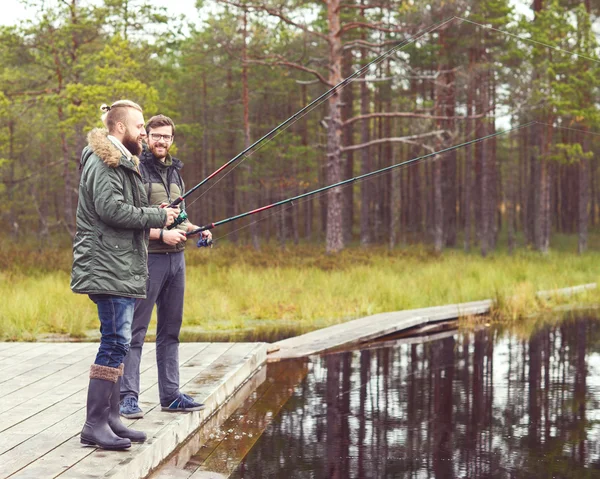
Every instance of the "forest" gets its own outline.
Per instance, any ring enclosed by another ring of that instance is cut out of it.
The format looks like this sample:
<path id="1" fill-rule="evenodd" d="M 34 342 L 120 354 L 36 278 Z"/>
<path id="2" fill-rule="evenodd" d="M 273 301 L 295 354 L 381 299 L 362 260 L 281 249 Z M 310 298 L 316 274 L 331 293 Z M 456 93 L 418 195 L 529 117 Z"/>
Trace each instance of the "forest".
<path id="1" fill-rule="evenodd" d="M 478 251 L 484 256 L 500 246 L 549 252 L 554 234 L 576 234 L 579 253 L 588 249 L 589 235 L 600 222 L 600 179 L 595 154 L 598 150 L 600 63 L 597 58 L 600 4 L 591 0 L 537 0 L 523 5 L 505 0 L 376 0 L 278 1 L 225 0 L 197 1 L 198 19 L 178 18 L 148 1 L 108 0 L 101 2 L 66 0 L 52 4 L 30 2 L 34 18 L 0 30 L 0 210 L 5 241 L 30 242 L 38 246 L 68 244 L 75 228 L 80 155 L 90 128 L 101 126 L 99 105 L 127 97 L 143 106 L 146 119 L 158 112 L 172 117 L 177 126 L 173 153 L 184 162 L 183 176 L 189 189 L 265 134 L 370 62 L 370 66 L 314 105 L 186 200 L 187 213 L 196 225 L 212 222 L 353 177 L 426 155 L 422 160 L 226 225 L 214 233 L 216 238 L 247 245 L 317 243 L 334 253 L 352 244 L 369 245 L 427 244 L 440 253 L 445 247 Z"/>

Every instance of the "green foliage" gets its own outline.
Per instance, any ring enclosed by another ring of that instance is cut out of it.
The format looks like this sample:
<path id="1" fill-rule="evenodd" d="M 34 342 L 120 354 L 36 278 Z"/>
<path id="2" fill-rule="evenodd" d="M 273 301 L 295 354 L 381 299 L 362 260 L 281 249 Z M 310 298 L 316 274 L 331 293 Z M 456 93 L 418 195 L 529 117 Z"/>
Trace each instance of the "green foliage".
<path id="1" fill-rule="evenodd" d="M 554 147 L 554 154 L 550 155 L 550 159 L 567 164 L 571 164 L 578 163 L 582 160 L 588 160 L 594 157 L 594 152 L 584 152 L 581 143 L 557 143 Z"/>

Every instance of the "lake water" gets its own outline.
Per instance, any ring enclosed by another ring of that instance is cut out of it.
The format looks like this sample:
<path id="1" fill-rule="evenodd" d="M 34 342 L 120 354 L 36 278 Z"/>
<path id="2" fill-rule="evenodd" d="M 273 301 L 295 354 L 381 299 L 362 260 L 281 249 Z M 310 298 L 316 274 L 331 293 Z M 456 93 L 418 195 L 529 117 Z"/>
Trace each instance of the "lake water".
<path id="1" fill-rule="evenodd" d="M 600 321 L 590 317 L 579 317 L 548 326 L 509 329 L 487 328 L 466 332 L 443 333 L 435 340 L 417 343 L 404 339 L 373 348 L 312 358 L 307 361 L 269 365 L 267 380 L 260 393 L 289 381 L 271 401 L 244 413 L 264 428 L 254 434 L 259 437 L 231 475 L 235 479 L 280 478 L 526 478 L 600 478 Z M 239 436 L 249 431 L 243 420 L 229 432 Z"/>

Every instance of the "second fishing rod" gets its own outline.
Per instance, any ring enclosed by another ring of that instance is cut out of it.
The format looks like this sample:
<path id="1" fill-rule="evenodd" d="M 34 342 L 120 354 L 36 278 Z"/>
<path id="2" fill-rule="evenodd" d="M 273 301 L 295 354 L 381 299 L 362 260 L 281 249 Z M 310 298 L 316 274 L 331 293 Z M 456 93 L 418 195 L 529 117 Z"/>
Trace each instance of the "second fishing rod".
<path id="1" fill-rule="evenodd" d="M 210 230 L 218 226 L 238 220 L 248 216 L 256 214 L 269 209 L 291 203 L 298 200 L 338 187 L 344 186 L 357 181 L 417 162 L 480 142 L 531 126 L 537 123 L 535 120 L 527 123 L 505 130 L 494 133 L 462 143 L 437 151 L 380 169 L 348 179 L 308 192 L 283 200 L 243 213 L 212 223 L 202 226 L 187 233 L 188 236 L 194 235 L 206 230 Z M 199 247 L 211 246 L 212 241 L 202 238 L 198 242 Z"/>

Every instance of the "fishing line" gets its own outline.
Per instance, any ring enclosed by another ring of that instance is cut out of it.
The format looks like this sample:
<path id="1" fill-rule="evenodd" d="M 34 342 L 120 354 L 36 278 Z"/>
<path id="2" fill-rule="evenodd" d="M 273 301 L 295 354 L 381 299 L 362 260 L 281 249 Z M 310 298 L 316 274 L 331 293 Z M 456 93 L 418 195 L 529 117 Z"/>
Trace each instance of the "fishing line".
<path id="1" fill-rule="evenodd" d="M 291 202 L 290 206 L 284 207 L 283 209 L 275 211 L 247 224 L 219 237 L 215 238 L 214 241 L 219 241 L 233 234 L 243 230 L 260 222 L 283 212 L 287 212 L 296 206 L 302 205 L 307 201 L 320 198 L 328 192 L 324 191 L 315 195 L 297 200 L 295 202 Z M 559 129 L 564 129 L 592 135 L 596 136 L 600 136 L 600 133 L 586 131 L 584 130 L 553 125 L 537 121 L 533 121 L 519 127 L 515 127 L 518 129 L 527 126 L 533 126 L 533 124 L 538 124 L 548 126 Z M 342 189 L 355 184 L 357 184 L 369 178 L 363 178 L 338 187 Z M 372 175 L 371 178 L 377 178 L 389 171 L 381 171 Z M 401 166 L 398 163 L 398 170 L 402 171 L 410 166 L 410 164 Z M 506 130 L 505 133 L 508 133 L 513 130 Z M 464 145 L 460 148 L 468 146 L 469 145 Z M 479 141 L 475 139 L 471 141 Z"/>
<path id="2" fill-rule="evenodd" d="M 280 210 L 275 211 L 256 220 L 248 224 L 234 230 L 226 234 L 214 239 L 214 241 L 219 241 L 233 234 L 274 216 L 283 212 L 287 212 L 295 206 L 301 205 L 312 199 L 319 199 L 328 192 L 323 190 L 323 192 L 300 199 L 293 202 L 288 206 Z M 369 177 L 365 177 L 352 182 L 345 180 L 346 184 L 339 186 L 340 189 L 356 184 L 368 179 L 377 178 L 387 173 L 391 169 L 397 167 L 399 172 L 411 166 L 411 162 L 426 158 L 420 157 L 418 158 L 387 167 L 388 169 L 379 170 L 371 173 Z M 541 122 L 533 121 L 527 123 L 502 132 L 498 132 L 492 135 L 498 136 L 506 134 Z M 474 139 L 466 143 L 448 148 L 452 149 L 460 149 L 479 141 L 483 141 L 490 135 Z M 444 150 L 432 153 L 429 155 L 443 154 Z"/>
<path id="3" fill-rule="evenodd" d="M 304 107 L 277 127 L 262 137 L 226 163 L 185 194 L 183 198 L 190 194 L 232 163 L 241 158 L 239 162 L 189 204 L 190 206 L 200 199 L 222 180 L 230 173 L 248 158 L 261 149 L 299 120 L 322 104 L 336 93 L 344 88 L 372 66 L 376 66 L 396 52 L 417 41 L 424 36 L 442 27 L 453 20 L 457 17 L 452 17 L 443 21 L 434 23 L 412 37 L 410 37 L 382 54 L 356 71 L 351 75 L 320 96 Z M 260 146 L 253 148 L 260 144 Z"/>
<path id="4" fill-rule="evenodd" d="M 218 226 L 250 216 L 272 208 L 296 201 L 300 200 L 331 189 L 346 185 L 401 167 L 438 155 L 464 147 L 491 138 L 499 136 L 536 124 L 535 120 L 527 123 L 505 130 L 487 135 L 424 155 L 399 163 L 371 172 L 348 179 L 308 192 L 255 209 L 212 223 L 199 227 L 187 234 L 192 235 L 206 230 L 210 230 Z"/>
<path id="5" fill-rule="evenodd" d="M 462 21 L 504 34 L 525 42 L 528 42 L 543 46 L 559 52 L 580 57 L 594 62 L 600 64 L 600 59 L 595 58 L 582 54 L 571 51 L 536 40 L 527 38 L 502 30 L 470 20 L 457 16 L 453 18 L 455 18 Z"/>

